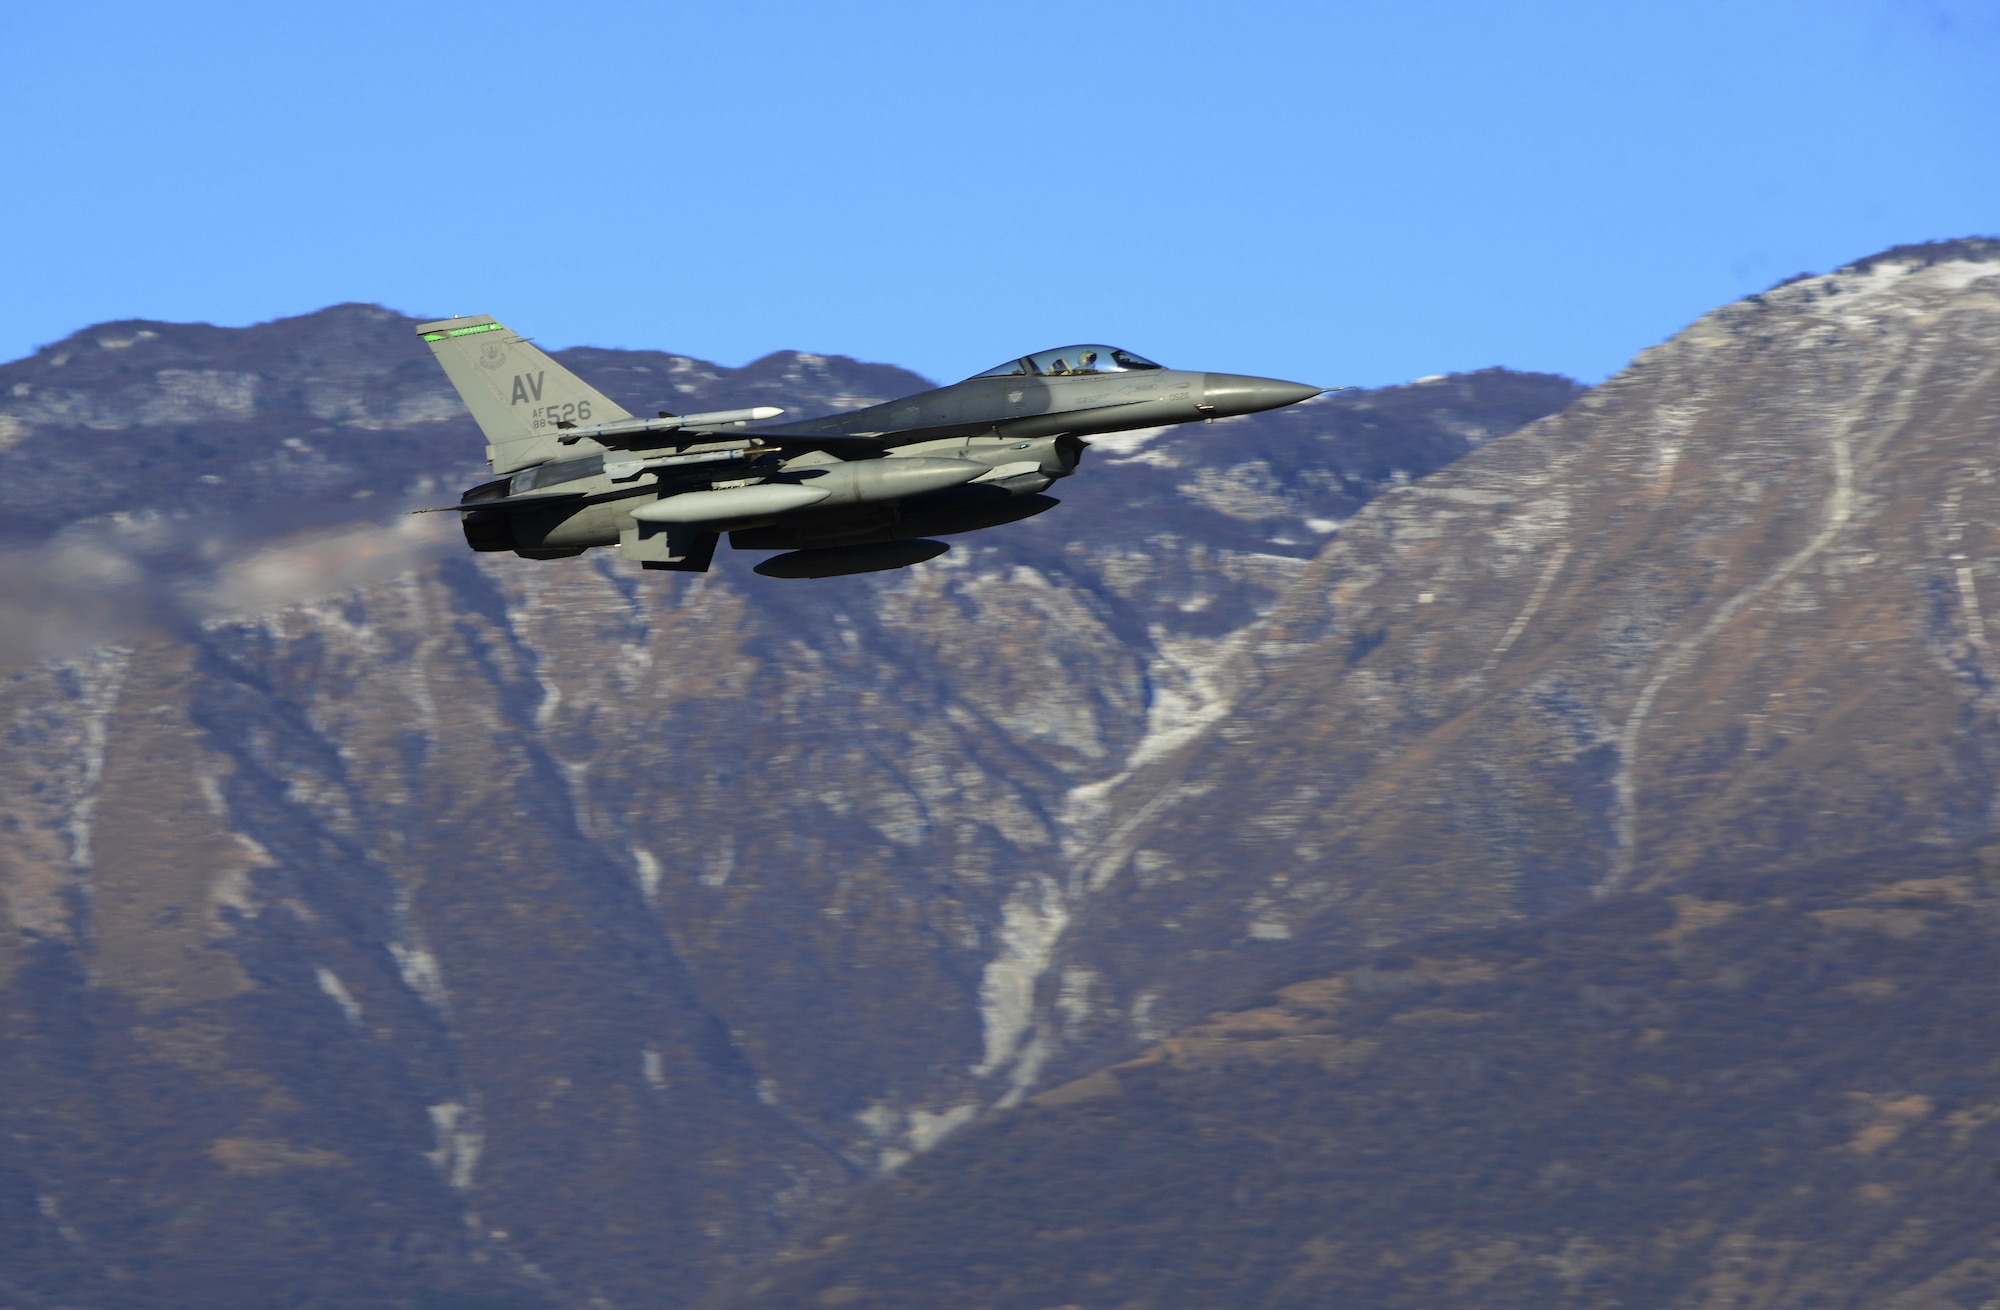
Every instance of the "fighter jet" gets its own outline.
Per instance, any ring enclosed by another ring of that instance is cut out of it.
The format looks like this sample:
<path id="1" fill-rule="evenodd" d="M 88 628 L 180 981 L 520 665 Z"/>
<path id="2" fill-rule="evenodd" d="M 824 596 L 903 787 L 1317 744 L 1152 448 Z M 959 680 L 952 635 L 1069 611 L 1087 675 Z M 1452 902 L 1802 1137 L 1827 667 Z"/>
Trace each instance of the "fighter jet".
<path id="1" fill-rule="evenodd" d="M 1016 358 L 961 382 L 858 410 L 779 424 L 777 407 L 636 418 L 489 316 L 427 322 L 417 327 L 488 440 L 486 459 L 498 478 L 467 490 L 456 506 L 470 548 L 552 560 L 604 546 L 651 570 L 706 571 L 723 532 L 736 549 L 785 552 L 755 566 L 765 577 L 816 578 L 902 567 L 935 557 L 949 548 L 936 537 L 999 526 L 1042 513 L 1059 503 L 1043 492 L 1076 471 L 1090 436 L 1271 410 L 1317 396 L 1328 388 L 1258 377 L 1172 370 L 1127 350 L 1104 345 L 1077 345 Z"/>

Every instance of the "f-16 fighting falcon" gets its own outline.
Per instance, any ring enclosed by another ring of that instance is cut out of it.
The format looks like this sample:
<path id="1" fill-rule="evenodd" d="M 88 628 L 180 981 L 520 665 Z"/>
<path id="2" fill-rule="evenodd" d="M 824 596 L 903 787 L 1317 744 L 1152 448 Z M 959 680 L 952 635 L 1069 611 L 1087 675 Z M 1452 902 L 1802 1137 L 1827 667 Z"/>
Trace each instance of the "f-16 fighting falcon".
<path id="1" fill-rule="evenodd" d="M 1021 521 L 1057 505 L 1043 491 L 1076 470 L 1089 436 L 1257 412 L 1306 400 L 1329 389 L 1252 376 L 1179 371 L 1110 345 L 1078 345 L 1016 358 L 956 384 L 857 410 L 799 422 L 771 424 L 783 411 L 773 407 L 638 419 L 488 316 L 428 322 L 417 327 L 488 440 L 487 459 L 498 479 L 469 489 L 456 506 L 471 548 L 550 560 L 609 545 L 647 569 L 705 572 L 724 531 L 736 549 L 785 551 L 755 567 L 761 575 L 790 578 L 823 577 L 901 567 L 935 557 L 949 547 L 930 538 Z"/>

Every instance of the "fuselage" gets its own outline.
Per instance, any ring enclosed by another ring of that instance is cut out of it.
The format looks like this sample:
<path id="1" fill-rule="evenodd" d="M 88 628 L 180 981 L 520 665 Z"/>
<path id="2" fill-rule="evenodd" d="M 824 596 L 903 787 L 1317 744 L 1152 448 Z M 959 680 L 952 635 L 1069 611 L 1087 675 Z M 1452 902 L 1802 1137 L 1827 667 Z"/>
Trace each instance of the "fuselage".
<path id="1" fill-rule="evenodd" d="M 716 534 L 727 532 L 738 549 L 811 550 L 943 535 L 1011 523 L 1054 506 L 1041 492 L 1076 470 L 1090 436 L 1256 412 L 1306 400 L 1323 389 L 1266 378 L 1167 369 L 1111 347 L 1071 347 L 1024 357 L 961 382 L 851 411 L 791 422 L 738 424 L 659 451 L 604 451 L 551 461 L 467 492 L 467 502 L 510 497 L 508 508 L 466 514 L 466 537 L 477 548 L 547 558 L 605 545 L 652 567 L 704 567 Z M 568 499 L 521 506 L 512 497 L 568 492 Z M 856 440 L 800 450 L 793 443 L 811 438 Z M 692 549 L 699 565 L 679 563 Z"/>
<path id="2" fill-rule="evenodd" d="M 975 377 L 955 384 L 857 410 L 792 423 L 761 425 L 754 429 L 773 433 L 824 432 L 876 436 L 895 446 L 978 435 L 1037 437 L 1067 434 L 1080 437 L 1243 414 L 1290 404 L 1321 393 L 1321 388 L 1269 379 L 1158 368 L 1142 370 L 1045 376 L 1029 374 Z"/>

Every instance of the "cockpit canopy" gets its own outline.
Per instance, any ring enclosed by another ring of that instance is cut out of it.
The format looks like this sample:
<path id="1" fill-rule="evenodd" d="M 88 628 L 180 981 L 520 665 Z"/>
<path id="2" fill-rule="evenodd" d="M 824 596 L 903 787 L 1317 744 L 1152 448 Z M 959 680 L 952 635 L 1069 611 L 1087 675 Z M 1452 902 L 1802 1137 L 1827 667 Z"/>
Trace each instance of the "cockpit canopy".
<path id="1" fill-rule="evenodd" d="M 980 378 L 1035 376 L 1064 376 L 1162 369 L 1161 365 L 1128 351 L 1105 345 L 1084 344 L 1049 350 L 1007 362 L 974 376 Z"/>

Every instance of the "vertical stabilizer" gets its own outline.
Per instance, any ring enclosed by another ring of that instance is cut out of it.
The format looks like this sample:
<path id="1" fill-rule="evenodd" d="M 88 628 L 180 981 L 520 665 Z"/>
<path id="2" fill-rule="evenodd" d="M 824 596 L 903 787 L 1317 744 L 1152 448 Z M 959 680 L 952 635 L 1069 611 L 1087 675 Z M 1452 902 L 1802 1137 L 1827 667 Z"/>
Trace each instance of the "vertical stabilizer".
<path id="1" fill-rule="evenodd" d="M 471 316 L 420 324 L 416 330 L 430 348 L 488 440 L 487 457 L 494 473 L 508 473 L 566 454 L 573 455 L 601 448 L 587 438 L 568 447 L 557 443 L 561 421 L 584 425 L 630 418 L 630 414 L 548 357 L 542 350 L 488 316 Z"/>

